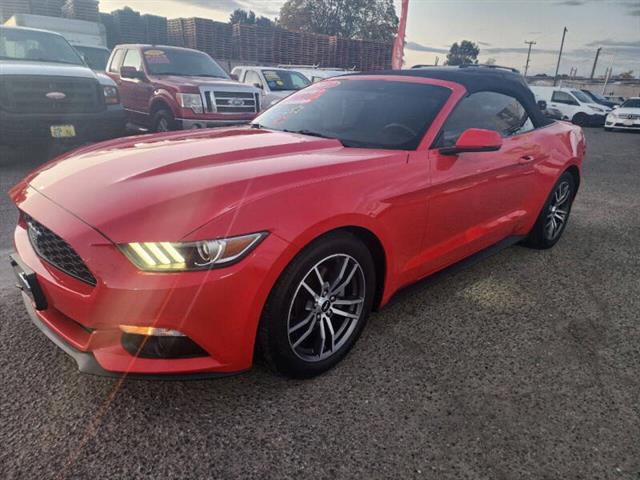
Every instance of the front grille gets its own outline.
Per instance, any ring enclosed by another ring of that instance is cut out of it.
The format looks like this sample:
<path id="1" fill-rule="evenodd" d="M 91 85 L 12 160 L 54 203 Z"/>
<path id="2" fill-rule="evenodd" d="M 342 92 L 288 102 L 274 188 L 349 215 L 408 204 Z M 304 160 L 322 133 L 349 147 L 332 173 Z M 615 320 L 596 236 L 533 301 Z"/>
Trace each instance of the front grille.
<path id="1" fill-rule="evenodd" d="M 81 281 L 94 286 L 97 284 L 96 280 L 83 261 L 73 248 L 60 237 L 25 213 L 24 217 L 28 227 L 28 233 L 31 244 L 38 255 L 44 260 L 65 273 Z"/>
<path id="2" fill-rule="evenodd" d="M 41 76 L 4 76 L 0 85 L 0 103 L 5 110 L 13 112 L 29 114 L 34 113 L 56 114 L 75 113 L 90 113 L 97 112 L 105 108 L 104 97 L 99 84 L 95 79 L 80 78 Z"/>
<path id="3" fill-rule="evenodd" d="M 259 112 L 259 93 L 244 92 L 216 91 L 206 90 L 204 93 L 207 111 L 210 113 L 214 112 L 235 114 L 240 113 L 255 113 Z"/>
<path id="4" fill-rule="evenodd" d="M 621 113 L 620 118 L 627 119 L 640 119 L 640 114 L 622 114 Z"/>

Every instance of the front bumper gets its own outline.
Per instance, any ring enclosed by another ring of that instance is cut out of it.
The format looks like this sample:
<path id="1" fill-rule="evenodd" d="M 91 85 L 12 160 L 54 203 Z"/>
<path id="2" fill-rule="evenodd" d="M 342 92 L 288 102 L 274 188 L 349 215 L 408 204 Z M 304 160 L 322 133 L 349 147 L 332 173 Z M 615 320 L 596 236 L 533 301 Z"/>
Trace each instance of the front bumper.
<path id="1" fill-rule="evenodd" d="M 94 113 L 74 114 L 25 114 L 9 112 L 0 109 L 0 144 L 18 145 L 28 143 L 42 143 L 52 141 L 50 126 L 55 125 L 74 125 L 77 136 L 64 140 L 73 142 L 100 141 L 119 137 L 124 135 L 126 130 L 126 113 L 120 104 L 119 106 L 108 106 L 104 111 Z"/>
<path id="2" fill-rule="evenodd" d="M 240 125 L 249 123 L 252 119 L 228 120 L 218 120 L 196 119 L 176 119 L 177 122 L 180 128 L 184 130 L 219 127 L 226 126 Z"/>
<path id="3" fill-rule="evenodd" d="M 240 263 L 218 270 L 181 273 L 150 273 L 137 270 L 112 243 L 95 230 L 29 187 L 18 207 L 65 239 L 77 252 L 97 279 L 95 287 L 82 282 L 51 265 L 37 255 L 30 243 L 25 225 L 21 222 L 16 229 L 14 237 L 19 262 L 34 273 L 46 300 L 46 309 L 37 311 L 31 298 L 24 296 L 31 318 L 45 334 L 75 359 L 81 371 L 100 374 L 138 374 L 168 376 L 199 374 L 230 374 L 248 369 L 252 365 L 254 340 L 262 308 L 270 289 L 267 271 L 287 244 L 274 235 L 268 236 L 256 250 Z M 145 358 L 133 355 L 123 346 L 120 325 L 149 326 L 179 330 L 205 351 L 206 355 L 188 358 Z"/>
<path id="4" fill-rule="evenodd" d="M 602 114 L 594 114 L 590 115 L 586 115 L 586 119 L 585 126 L 590 126 L 595 127 L 604 125 L 605 121 L 606 115 Z"/>
<path id="5" fill-rule="evenodd" d="M 607 117 L 604 127 L 614 129 L 637 130 L 640 130 L 640 119 L 630 119 L 615 118 Z"/>

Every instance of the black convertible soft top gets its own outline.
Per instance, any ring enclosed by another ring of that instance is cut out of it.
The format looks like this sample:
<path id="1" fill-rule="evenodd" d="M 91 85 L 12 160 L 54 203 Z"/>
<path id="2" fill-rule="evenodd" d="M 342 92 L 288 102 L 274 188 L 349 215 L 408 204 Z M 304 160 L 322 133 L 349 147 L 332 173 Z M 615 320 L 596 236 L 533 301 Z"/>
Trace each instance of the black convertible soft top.
<path id="1" fill-rule="evenodd" d="M 425 67 L 401 70 L 388 70 L 369 72 L 354 75 L 389 75 L 431 78 L 454 82 L 463 85 L 469 94 L 482 91 L 492 91 L 512 96 L 519 100 L 526 110 L 535 126 L 540 127 L 554 122 L 545 117 L 537 104 L 534 96 L 523 77 L 516 70 L 500 67 L 473 65 L 464 65 L 461 66 Z"/>

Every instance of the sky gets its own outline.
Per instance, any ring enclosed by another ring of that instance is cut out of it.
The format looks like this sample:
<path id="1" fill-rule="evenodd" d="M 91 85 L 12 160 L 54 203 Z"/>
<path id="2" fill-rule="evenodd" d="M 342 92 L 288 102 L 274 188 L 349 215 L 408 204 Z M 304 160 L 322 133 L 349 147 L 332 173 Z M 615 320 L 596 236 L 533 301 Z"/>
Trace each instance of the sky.
<path id="1" fill-rule="evenodd" d="M 578 68 L 578 75 L 590 75 L 597 47 L 602 48 L 595 76 L 603 75 L 607 67 L 613 66 L 614 72 L 633 70 L 635 76 L 640 76 L 640 0 L 409 0 L 409 9 L 405 53 L 405 65 L 410 66 L 418 63 L 433 64 L 438 56 L 441 65 L 452 43 L 466 39 L 479 43 L 481 63 L 492 57 L 499 64 L 524 70 L 528 46 L 523 42 L 533 41 L 529 70 L 530 74 L 544 73 L 554 74 L 564 26 L 568 29 L 559 73 L 568 73 L 572 67 Z M 127 5 L 143 13 L 151 13 L 171 18 L 197 16 L 226 22 L 231 11 L 237 8 L 251 9 L 261 16 L 276 17 L 284 0 L 100 0 L 100 11 L 109 12 Z M 400 0 L 395 0 L 398 14 L 400 14 Z"/>

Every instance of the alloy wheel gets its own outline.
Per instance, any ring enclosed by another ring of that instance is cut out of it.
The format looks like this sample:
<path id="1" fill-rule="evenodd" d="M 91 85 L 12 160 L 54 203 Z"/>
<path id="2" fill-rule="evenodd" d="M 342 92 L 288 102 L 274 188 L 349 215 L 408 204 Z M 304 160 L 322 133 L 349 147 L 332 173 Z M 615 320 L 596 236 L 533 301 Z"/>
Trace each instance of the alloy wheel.
<path id="1" fill-rule="evenodd" d="M 157 126 L 157 131 L 160 132 L 167 132 L 169 131 L 169 127 L 168 120 L 163 117 L 159 119 Z"/>
<path id="2" fill-rule="evenodd" d="M 289 344 L 296 356 L 306 361 L 313 362 L 324 360 L 336 353 L 350 339 L 362 317 L 365 301 L 366 284 L 362 266 L 352 257 L 345 254 L 336 254 L 327 257 L 314 265 L 307 273 L 296 288 L 289 310 L 287 325 Z"/>
<path id="3" fill-rule="evenodd" d="M 551 241 L 555 239 L 561 232 L 566 222 L 569 213 L 571 198 L 571 187 L 569 183 L 564 181 L 557 186 L 552 196 L 545 222 L 545 226 L 544 230 L 546 238 Z"/>

